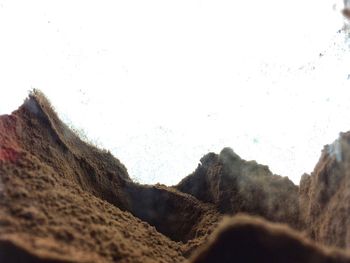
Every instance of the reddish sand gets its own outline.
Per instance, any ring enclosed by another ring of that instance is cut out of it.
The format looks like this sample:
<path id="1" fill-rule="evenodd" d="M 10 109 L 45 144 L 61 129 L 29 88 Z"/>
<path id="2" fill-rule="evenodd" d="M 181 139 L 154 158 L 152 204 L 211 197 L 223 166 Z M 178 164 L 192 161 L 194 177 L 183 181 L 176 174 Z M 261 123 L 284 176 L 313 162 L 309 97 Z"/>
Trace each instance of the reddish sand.
<path id="1" fill-rule="evenodd" d="M 228 147 L 219 154 L 210 153 L 204 156 L 196 170 L 172 188 L 161 185 L 142 185 L 132 181 L 122 163 L 107 151 L 99 149 L 81 140 L 77 134 L 60 121 L 47 99 L 38 91 L 33 91 L 21 107 L 10 115 L 0 116 L 0 262 L 350 262 L 346 250 L 350 243 L 350 221 L 347 217 L 350 213 L 350 174 L 347 165 L 350 161 L 350 134 L 342 134 L 336 147 L 327 145 L 312 175 L 303 175 L 300 187 L 296 186 L 287 178 L 273 175 L 268 168 L 253 161 L 244 161 Z M 338 250 L 324 247 L 324 245 L 337 246 Z M 234 216 L 243 212 L 250 216 Z"/>

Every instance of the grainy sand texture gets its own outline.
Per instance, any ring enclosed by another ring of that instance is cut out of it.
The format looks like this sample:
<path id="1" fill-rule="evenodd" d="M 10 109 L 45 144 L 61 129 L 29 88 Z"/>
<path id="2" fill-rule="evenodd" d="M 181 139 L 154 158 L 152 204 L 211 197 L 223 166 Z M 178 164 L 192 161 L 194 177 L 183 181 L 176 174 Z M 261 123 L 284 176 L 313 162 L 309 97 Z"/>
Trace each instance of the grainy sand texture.
<path id="1" fill-rule="evenodd" d="M 325 147 L 313 173 L 303 175 L 299 187 L 287 178 L 272 174 L 267 166 L 243 160 L 230 148 L 223 149 L 219 154 L 209 153 L 203 156 L 198 167 L 175 186 L 153 185 L 144 185 L 134 182 L 130 177 L 125 166 L 107 150 L 103 150 L 81 140 L 76 132 L 72 130 L 59 119 L 50 103 L 40 91 L 34 90 L 20 107 L 10 115 L 0 115 L 0 262 L 203 262 L 350 262 L 347 250 L 350 244 L 350 133 L 342 133 L 334 143 Z"/>

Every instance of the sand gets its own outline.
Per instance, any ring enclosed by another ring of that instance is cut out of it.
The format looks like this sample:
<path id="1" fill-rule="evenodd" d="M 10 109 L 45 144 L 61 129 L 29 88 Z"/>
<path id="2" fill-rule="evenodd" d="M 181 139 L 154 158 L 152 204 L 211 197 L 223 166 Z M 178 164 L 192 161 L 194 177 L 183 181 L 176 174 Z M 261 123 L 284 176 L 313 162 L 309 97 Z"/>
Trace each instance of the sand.
<path id="1" fill-rule="evenodd" d="M 350 221 L 347 217 L 350 213 L 350 174 L 347 166 L 350 162 L 350 133 L 342 134 L 336 143 L 325 147 L 313 173 L 302 177 L 300 187 L 295 185 L 287 178 L 272 174 L 268 167 L 255 162 L 242 160 L 231 148 L 224 148 L 220 154 L 211 153 L 205 154 L 196 170 L 174 186 L 138 184 L 131 179 L 125 166 L 107 150 L 100 149 L 80 139 L 79 135 L 60 120 L 50 103 L 40 91 L 34 90 L 16 111 L 9 115 L 0 116 L 0 262 L 350 262 L 350 257 L 347 252 L 350 242 Z"/>

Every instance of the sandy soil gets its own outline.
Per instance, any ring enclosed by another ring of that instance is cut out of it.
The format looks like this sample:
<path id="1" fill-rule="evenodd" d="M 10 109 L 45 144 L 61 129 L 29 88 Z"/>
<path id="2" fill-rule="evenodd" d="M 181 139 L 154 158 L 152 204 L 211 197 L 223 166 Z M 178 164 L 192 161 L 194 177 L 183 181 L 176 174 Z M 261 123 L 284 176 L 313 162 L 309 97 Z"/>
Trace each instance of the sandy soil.
<path id="1" fill-rule="evenodd" d="M 349 194 L 350 133 L 343 134 L 335 144 L 325 147 L 319 162 L 311 175 L 304 175 L 299 188 L 287 178 L 271 174 L 267 166 L 243 160 L 231 149 L 225 147 L 220 154 L 210 153 L 204 156 L 196 170 L 172 188 L 162 185 L 141 185 L 132 181 L 125 166 L 108 151 L 99 149 L 81 140 L 78 135 L 60 120 L 49 102 L 41 92 L 33 91 L 21 107 L 10 115 L 0 116 L 0 262 L 350 262 L 350 258 L 346 252 L 350 243 Z M 331 249 L 324 246 L 337 247 Z M 243 216 L 237 213 L 249 214 Z"/>

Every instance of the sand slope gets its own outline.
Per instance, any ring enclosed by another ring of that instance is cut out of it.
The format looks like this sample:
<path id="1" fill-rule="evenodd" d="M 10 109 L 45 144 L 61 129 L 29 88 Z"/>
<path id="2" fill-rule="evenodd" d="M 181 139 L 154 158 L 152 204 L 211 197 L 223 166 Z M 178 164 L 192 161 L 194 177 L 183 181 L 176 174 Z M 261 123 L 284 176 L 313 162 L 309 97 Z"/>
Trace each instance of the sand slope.
<path id="1" fill-rule="evenodd" d="M 266 166 L 243 160 L 229 148 L 225 148 L 220 154 L 210 153 L 204 156 L 196 170 L 172 188 L 161 185 L 143 185 L 132 182 L 124 165 L 107 151 L 99 149 L 81 140 L 77 134 L 60 121 L 50 104 L 41 92 L 33 91 L 21 107 L 10 115 L 0 116 L 0 262 L 227 262 L 350 262 L 347 252 L 323 248 L 322 244 L 347 248 L 349 241 L 348 171 L 350 134 L 344 134 L 336 145 L 326 147 L 313 174 L 303 176 L 300 188 L 284 177 L 273 175 Z M 239 216 L 222 221 L 223 217 L 232 216 L 242 212 L 251 216 Z M 251 245 L 255 252 L 249 256 L 247 250 Z M 287 224 L 282 226 L 271 222 Z M 303 231 L 303 235 L 296 232 Z"/>

